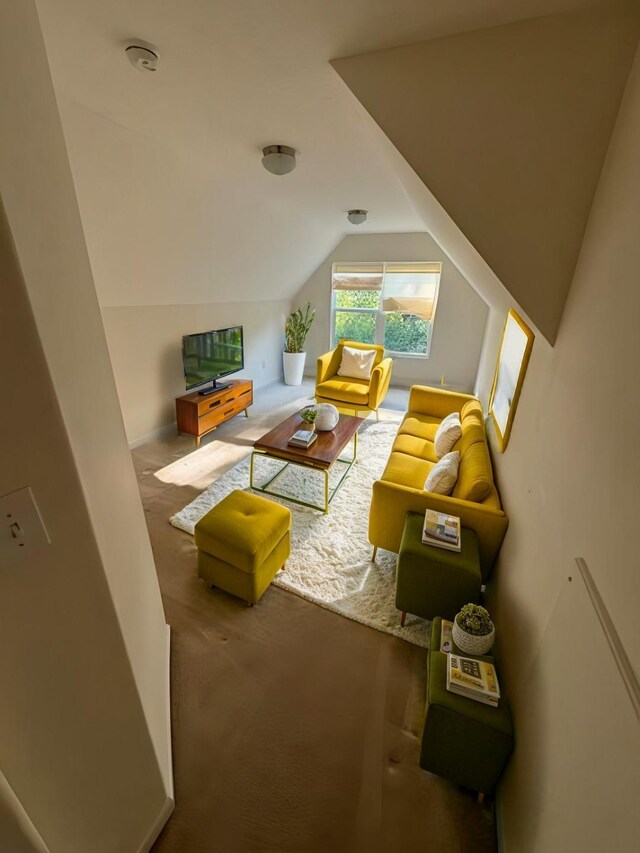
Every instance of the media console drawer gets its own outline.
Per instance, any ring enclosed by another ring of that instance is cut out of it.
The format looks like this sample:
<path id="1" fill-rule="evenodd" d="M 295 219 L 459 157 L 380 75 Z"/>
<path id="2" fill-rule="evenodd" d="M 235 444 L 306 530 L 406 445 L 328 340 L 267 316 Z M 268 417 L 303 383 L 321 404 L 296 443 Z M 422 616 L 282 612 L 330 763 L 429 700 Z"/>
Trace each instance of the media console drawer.
<path id="1" fill-rule="evenodd" d="M 253 402 L 253 385 L 252 380 L 234 380 L 229 382 L 228 387 L 214 391 L 204 397 L 197 392 L 193 392 L 176 399 L 176 416 L 178 432 L 194 436 L 196 440 L 196 446 L 199 446 L 201 437 L 226 421 L 243 411 L 248 416 L 247 409 Z"/>

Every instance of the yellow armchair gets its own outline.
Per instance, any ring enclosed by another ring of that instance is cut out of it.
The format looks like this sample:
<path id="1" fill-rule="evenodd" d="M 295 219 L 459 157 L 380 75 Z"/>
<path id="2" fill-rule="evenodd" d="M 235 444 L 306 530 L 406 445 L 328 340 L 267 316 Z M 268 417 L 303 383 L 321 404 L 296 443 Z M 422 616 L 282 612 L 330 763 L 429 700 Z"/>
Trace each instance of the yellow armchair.
<path id="1" fill-rule="evenodd" d="M 364 411 L 375 412 L 378 418 L 378 410 L 386 395 L 389 387 L 392 369 L 392 358 L 384 358 L 384 347 L 345 340 L 340 340 L 336 348 L 317 359 L 316 382 L 316 402 L 321 403 L 331 403 L 339 409 L 357 414 Z M 372 350 L 376 352 L 373 369 L 369 380 L 341 376 L 337 375 L 342 359 L 342 350 L 345 345 L 357 349 Z"/>

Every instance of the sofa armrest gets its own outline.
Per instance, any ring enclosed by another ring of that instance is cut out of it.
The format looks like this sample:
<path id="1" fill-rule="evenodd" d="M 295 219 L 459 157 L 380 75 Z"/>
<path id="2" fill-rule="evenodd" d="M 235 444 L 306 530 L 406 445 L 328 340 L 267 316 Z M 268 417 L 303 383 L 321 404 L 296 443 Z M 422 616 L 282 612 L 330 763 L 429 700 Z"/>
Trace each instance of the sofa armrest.
<path id="1" fill-rule="evenodd" d="M 322 355 L 317 359 L 316 376 L 316 385 L 317 385 L 327 380 L 332 376 L 336 374 L 341 362 L 341 347 L 339 346 L 332 350 Z"/>
<path id="2" fill-rule="evenodd" d="M 413 385 L 410 390 L 409 411 L 431 416 L 443 418 L 453 412 L 459 412 L 466 402 L 477 399 L 470 395 L 427 386 Z"/>
<path id="3" fill-rule="evenodd" d="M 398 553 L 407 512 L 425 513 L 427 508 L 460 517 L 462 526 L 474 530 L 478 538 L 483 582 L 489 576 L 508 526 L 508 520 L 503 510 L 491 508 L 484 505 L 395 484 L 387 481 L 374 481 L 369 521 L 369 541 L 375 546 Z"/>
<path id="4" fill-rule="evenodd" d="M 383 401 L 387 393 L 389 387 L 391 376 L 393 363 L 391 358 L 386 358 L 372 370 L 371 374 L 369 392 L 369 407 L 373 410 L 377 410 Z"/>

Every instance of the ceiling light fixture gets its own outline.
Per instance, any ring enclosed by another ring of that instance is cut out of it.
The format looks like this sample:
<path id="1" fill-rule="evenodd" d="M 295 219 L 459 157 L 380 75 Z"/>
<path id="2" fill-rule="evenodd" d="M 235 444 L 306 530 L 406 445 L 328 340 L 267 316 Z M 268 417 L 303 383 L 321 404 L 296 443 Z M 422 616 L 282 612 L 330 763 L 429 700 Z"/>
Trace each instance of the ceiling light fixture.
<path id="1" fill-rule="evenodd" d="M 276 175 L 283 175 L 289 173 L 294 169 L 296 164 L 295 153 L 295 149 L 285 145 L 268 145 L 263 150 L 262 163 L 265 169 L 269 172 Z"/>
<path id="2" fill-rule="evenodd" d="M 367 220 L 368 211 L 363 209 L 353 209 L 348 211 L 347 216 L 348 219 L 351 224 L 358 225 L 362 224 Z"/>

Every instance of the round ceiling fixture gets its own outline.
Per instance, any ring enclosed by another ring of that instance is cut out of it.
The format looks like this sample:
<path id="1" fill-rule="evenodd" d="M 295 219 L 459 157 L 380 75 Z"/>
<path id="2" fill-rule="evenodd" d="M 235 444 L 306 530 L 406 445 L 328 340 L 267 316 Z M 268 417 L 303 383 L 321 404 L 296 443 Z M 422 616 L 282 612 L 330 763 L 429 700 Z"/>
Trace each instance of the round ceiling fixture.
<path id="1" fill-rule="evenodd" d="M 285 145 L 268 145 L 263 150 L 262 163 L 265 169 L 271 173 L 277 175 L 282 175 L 290 173 L 296 166 L 295 149 Z"/>
<path id="2" fill-rule="evenodd" d="M 348 211 L 347 216 L 348 219 L 351 224 L 358 225 L 362 224 L 367 220 L 368 211 L 363 209 L 353 209 Z"/>
<path id="3" fill-rule="evenodd" d="M 150 45 L 139 40 L 129 42 L 125 48 L 127 57 L 134 68 L 139 71 L 156 71 L 158 66 L 159 56 L 157 50 Z"/>

